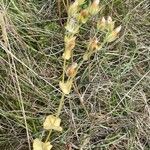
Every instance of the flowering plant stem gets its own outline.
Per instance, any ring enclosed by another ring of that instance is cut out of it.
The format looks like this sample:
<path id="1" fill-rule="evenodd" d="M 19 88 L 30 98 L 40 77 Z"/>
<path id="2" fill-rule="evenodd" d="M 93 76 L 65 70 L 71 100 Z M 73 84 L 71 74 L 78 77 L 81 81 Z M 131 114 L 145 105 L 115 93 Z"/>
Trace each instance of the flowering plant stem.
<path id="1" fill-rule="evenodd" d="M 64 103 L 65 98 L 65 94 L 63 92 L 61 98 L 59 105 L 56 115 L 56 117 L 59 117 L 60 113 Z M 62 76 L 62 80 L 64 83 L 65 74 L 66 64 L 66 60 L 64 60 L 63 65 L 63 71 Z M 45 141 L 45 143 L 48 141 L 52 132 L 52 128 L 49 132 Z"/>

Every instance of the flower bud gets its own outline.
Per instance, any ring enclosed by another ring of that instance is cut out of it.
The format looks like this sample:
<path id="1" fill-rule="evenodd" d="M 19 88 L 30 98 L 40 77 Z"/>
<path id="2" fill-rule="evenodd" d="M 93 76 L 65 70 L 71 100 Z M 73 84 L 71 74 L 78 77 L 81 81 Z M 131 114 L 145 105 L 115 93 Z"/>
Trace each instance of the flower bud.
<path id="1" fill-rule="evenodd" d="M 60 127 L 61 119 L 52 115 L 48 115 L 50 116 L 47 116 L 43 124 L 44 129 L 49 130 L 53 129 L 54 130 L 58 131 L 62 131 L 62 127 Z"/>
<path id="2" fill-rule="evenodd" d="M 85 10 L 81 10 L 81 11 L 77 17 L 77 18 L 79 22 L 84 24 L 85 23 L 87 22 L 89 15 L 89 13 L 87 9 L 83 9 Z"/>
<path id="3" fill-rule="evenodd" d="M 64 83 L 65 82 L 60 81 L 59 84 L 60 88 L 64 94 L 69 94 L 71 90 L 72 86 L 72 82 L 74 82 L 72 80 L 68 80 L 68 81 Z"/>
<path id="4" fill-rule="evenodd" d="M 76 1 L 72 4 L 71 4 L 68 10 L 68 16 L 71 17 L 75 17 L 78 12 L 78 2 Z"/>
<path id="5" fill-rule="evenodd" d="M 70 77 L 74 77 L 75 76 L 77 72 L 76 71 L 77 65 L 78 67 L 77 63 L 72 63 L 72 65 L 68 67 L 67 71 L 66 72 L 67 76 Z"/>
<path id="6" fill-rule="evenodd" d="M 88 47 L 89 51 L 96 51 L 100 49 L 102 47 L 98 45 L 98 39 L 96 38 L 94 38 L 90 40 Z"/>
<path id="7" fill-rule="evenodd" d="M 118 34 L 121 30 L 122 26 L 120 26 L 122 25 L 118 26 L 115 30 L 116 33 Z"/>
<path id="8" fill-rule="evenodd" d="M 100 31 L 104 31 L 106 28 L 106 21 L 104 17 L 99 21 L 98 21 L 97 25 L 97 29 Z"/>
<path id="9" fill-rule="evenodd" d="M 75 46 L 75 43 L 76 37 L 68 37 L 66 35 L 64 39 L 65 43 L 65 50 L 63 54 L 63 59 L 69 60 L 71 58 L 72 50 Z"/>
<path id="10" fill-rule="evenodd" d="M 89 59 L 89 54 L 90 53 L 86 52 L 85 53 L 83 56 L 83 60 L 86 61 Z"/>
<path id="11" fill-rule="evenodd" d="M 116 40 L 117 36 L 118 38 L 118 34 L 121 30 L 121 26 L 119 26 L 110 33 L 108 35 L 106 39 L 106 40 L 108 43 L 113 41 Z"/>
<path id="12" fill-rule="evenodd" d="M 78 4 L 80 5 L 84 4 L 85 0 L 77 0 Z"/>
<path id="13" fill-rule="evenodd" d="M 68 60 L 71 58 L 72 52 L 73 51 L 69 50 L 66 49 L 62 56 L 63 59 Z"/>
<path id="14" fill-rule="evenodd" d="M 107 22 L 107 30 L 111 32 L 112 31 L 114 30 L 114 26 L 115 22 L 111 20 L 113 19 L 109 16 L 108 15 Z"/>
<path id="15" fill-rule="evenodd" d="M 74 19 L 70 19 L 67 23 L 66 27 L 65 27 L 68 32 L 72 34 L 74 34 L 78 33 L 79 29 L 79 27 L 80 27 Z"/>
<path id="16" fill-rule="evenodd" d="M 93 53 L 97 52 L 98 51 L 102 48 L 102 45 L 99 45 L 98 42 L 99 42 L 97 38 L 96 39 L 95 37 L 91 39 L 88 45 L 88 46 L 87 50 L 83 56 L 83 60 L 85 60 L 85 61 L 89 59 Z"/>
<path id="17" fill-rule="evenodd" d="M 66 35 L 64 39 L 65 43 L 65 50 L 71 50 L 75 47 L 75 43 L 76 37 L 68 37 Z"/>
<path id="18" fill-rule="evenodd" d="M 90 5 L 88 9 L 90 14 L 94 16 L 95 15 L 100 11 L 99 2 L 101 0 L 94 0 L 92 4 Z"/>
<path id="19" fill-rule="evenodd" d="M 51 150 L 52 146 L 50 143 L 51 142 L 45 142 L 45 143 L 40 140 L 41 139 L 36 138 L 35 140 L 34 138 L 33 145 L 33 150 Z"/>

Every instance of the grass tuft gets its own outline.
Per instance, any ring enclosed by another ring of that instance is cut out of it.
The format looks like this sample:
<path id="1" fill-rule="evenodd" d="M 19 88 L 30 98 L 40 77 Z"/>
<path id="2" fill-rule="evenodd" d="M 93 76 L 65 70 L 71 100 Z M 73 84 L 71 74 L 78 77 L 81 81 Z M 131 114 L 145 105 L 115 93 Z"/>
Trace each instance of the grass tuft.
<path id="1" fill-rule="evenodd" d="M 84 149 L 87 150 L 136 150 L 150 150 L 150 82 L 150 37 L 149 2 L 146 0 L 124 1 L 118 0 L 102 0 L 103 8 L 102 11 L 105 16 L 111 15 L 118 25 L 122 24 L 123 28 L 121 32 L 121 37 L 101 51 L 92 56 L 90 60 L 84 62 L 80 72 L 77 76 L 72 94 L 68 96 L 63 109 L 61 113 L 62 125 L 65 130 L 61 133 L 54 133 L 51 135 L 53 140 L 52 143 L 56 150 Z M 61 1 L 59 9 L 57 1 L 37 0 L 1 0 L 0 5 L 0 92 L 0 149 L 9 150 L 23 150 L 32 149 L 30 146 L 34 138 L 47 135 L 41 128 L 45 117 L 49 114 L 54 114 L 58 107 L 61 95 L 58 85 L 59 80 L 62 73 L 62 56 L 64 44 L 63 40 L 64 34 L 64 26 L 66 22 L 66 8 Z M 79 58 L 85 49 L 85 43 L 94 32 L 94 29 L 90 30 L 94 23 L 83 26 L 80 35 L 77 40 L 77 47 L 75 51 L 75 58 Z"/>

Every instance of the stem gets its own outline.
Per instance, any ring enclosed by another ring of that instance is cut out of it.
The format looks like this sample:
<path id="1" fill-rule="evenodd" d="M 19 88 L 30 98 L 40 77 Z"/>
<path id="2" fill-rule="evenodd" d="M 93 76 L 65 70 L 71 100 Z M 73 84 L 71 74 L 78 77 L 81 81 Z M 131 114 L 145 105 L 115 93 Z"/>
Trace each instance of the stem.
<path id="1" fill-rule="evenodd" d="M 62 0 L 63 3 L 66 10 L 67 12 L 67 6 L 64 0 Z"/>
<path id="2" fill-rule="evenodd" d="M 63 92 L 61 98 L 59 105 L 56 115 L 56 118 L 59 117 L 60 113 L 61 113 L 61 110 L 63 106 L 64 102 L 65 98 L 64 100 L 65 95 Z M 63 65 L 63 71 L 62 76 L 62 80 L 64 83 L 65 74 L 66 64 L 66 60 L 64 60 Z M 45 141 L 45 143 L 48 141 L 52 132 L 52 128 L 50 131 L 49 129 L 49 132 Z"/>
<path id="3" fill-rule="evenodd" d="M 64 102 L 65 98 L 64 100 L 65 96 L 65 94 L 63 93 L 60 101 L 58 109 L 56 115 L 56 117 L 60 117 L 59 116 L 61 112 L 62 107 L 63 107 Z"/>
<path id="4" fill-rule="evenodd" d="M 47 139 L 46 137 L 45 143 L 47 143 L 49 139 L 52 132 L 52 129 L 51 129 L 48 134 Z"/>
<path id="5" fill-rule="evenodd" d="M 67 10 L 69 6 L 69 0 L 66 0 Z"/>
<path id="6" fill-rule="evenodd" d="M 66 60 L 65 58 L 63 65 L 63 71 L 62 76 L 62 80 L 64 83 L 65 74 L 66 64 Z"/>

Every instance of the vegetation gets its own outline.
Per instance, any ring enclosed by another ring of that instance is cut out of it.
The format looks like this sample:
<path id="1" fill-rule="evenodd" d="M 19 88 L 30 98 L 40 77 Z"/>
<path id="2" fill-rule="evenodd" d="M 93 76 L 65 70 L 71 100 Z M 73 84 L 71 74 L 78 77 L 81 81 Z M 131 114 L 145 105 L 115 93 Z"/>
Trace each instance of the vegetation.
<path id="1" fill-rule="evenodd" d="M 99 7 L 102 8 L 95 13 L 91 11 L 91 17 L 84 11 L 93 3 L 89 0 L 80 6 L 83 11 L 78 18 L 80 28 L 80 32 L 72 33 L 71 38 L 65 38 L 71 33 L 65 32 L 68 30 L 69 18 L 76 13 L 67 14 L 69 6 L 72 2 L 68 0 L 59 1 L 43 0 L 0 0 L 0 62 L 1 66 L 0 71 L 0 88 L 1 92 L 0 99 L 0 149 L 9 150 L 22 150 L 33 149 L 32 146 L 34 139 L 40 139 L 47 142 L 50 141 L 50 148 L 58 150 L 116 150 L 150 150 L 150 106 L 150 53 L 149 49 L 150 31 L 149 5 L 147 0 L 136 0 L 132 1 L 118 0 L 101 0 Z M 60 128 L 46 126 L 45 122 L 46 117 L 50 117 L 55 114 L 61 121 Z M 103 28 L 103 23 L 111 21 L 111 27 L 116 30 L 119 25 L 122 26 L 114 39 L 108 34 L 108 30 Z M 72 43 L 68 47 L 74 49 L 70 56 L 66 55 L 64 47 L 68 41 Z M 64 91 L 64 82 L 67 78 L 72 79 L 71 86 Z M 63 94 L 64 105 L 59 109 L 61 97 Z M 63 132 L 53 132 L 51 129 L 55 129 Z M 107 39 L 103 38 L 106 33 Z M 94 39 L 96 35 L 99 39 Z M 93 47 L 94 51 L 90 52 Z M 97 26 L 98 21 L 100 26 Z"/>

